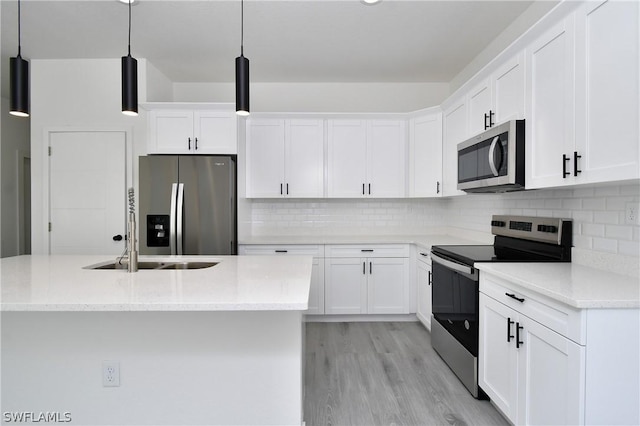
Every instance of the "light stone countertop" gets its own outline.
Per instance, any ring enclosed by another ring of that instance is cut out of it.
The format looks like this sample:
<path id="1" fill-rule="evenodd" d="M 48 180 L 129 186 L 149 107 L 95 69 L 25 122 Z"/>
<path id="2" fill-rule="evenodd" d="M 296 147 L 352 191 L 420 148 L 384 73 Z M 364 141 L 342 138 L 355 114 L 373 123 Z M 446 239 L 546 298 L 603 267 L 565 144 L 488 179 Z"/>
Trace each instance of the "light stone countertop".
<path id="1" fill-rule="evenodd" d="M 82 267 L 116 259 L 112 256 L 78 255 L 38 256 L 11 257 L 0 259 L 1 311 L 227 311 L 304 310 L 308 308 L 312 262 L 312 256 L 267 257 L 263 256 L 185 256 L 165 257 L 141 256 L 139 260 L 175 260 L 213 261 L 221 262 L 211 268 L 187 270 L 140 270 L 135 273 L 129 273 L 125 270 L 89 270 Z"/>
<path id="2" fill-rule="evenodd" d="M 434 234 L 428 234 L 426 235 L 338 235 L 326 236 L 320 235 L 316 236 L 312 235 L 306 236 L 289 236 L 285 235 L 277 236 L 254 236 L 242 239 L 239 243 L 241 245 L 306 245 L 371 244 L 415 244 L 420 249 L 429 250 L 432 245 L 484 245 L 476 240 L 466 239 L 448 235 Z"/>
<path id="3" fill-rule="evenodd" d="M 575 308 L 640 308 L 640 280 L 636 277 L 630 277 L 574 263 L 476 263 L 475 267 L 484 273 L 489 273 L 522 287 L 544 295 Z"/>

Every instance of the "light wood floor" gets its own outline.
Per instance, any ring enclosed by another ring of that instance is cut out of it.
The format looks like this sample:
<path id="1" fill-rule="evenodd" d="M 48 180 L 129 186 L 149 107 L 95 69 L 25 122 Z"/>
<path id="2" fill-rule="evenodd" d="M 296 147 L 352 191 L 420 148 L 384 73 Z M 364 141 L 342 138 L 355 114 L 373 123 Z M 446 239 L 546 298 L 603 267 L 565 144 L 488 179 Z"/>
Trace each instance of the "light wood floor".
<path id="1" fill-rule="evenodd" d="M 328 425 L 507 425 L 508 423 L 488 401 L 479 401 L 473 398 L 432 348 L 429 333 L 419 322 L 386 322 L 365 323 L 306 323 L 305 420 L 307 426 Z"/>

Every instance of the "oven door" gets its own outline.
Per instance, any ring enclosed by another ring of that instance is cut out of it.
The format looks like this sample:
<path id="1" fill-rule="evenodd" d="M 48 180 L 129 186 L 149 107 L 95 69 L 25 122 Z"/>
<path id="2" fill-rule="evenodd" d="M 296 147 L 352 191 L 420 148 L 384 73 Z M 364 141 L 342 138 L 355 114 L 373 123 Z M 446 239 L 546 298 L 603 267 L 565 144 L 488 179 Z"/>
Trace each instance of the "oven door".
<path id="1" fill-rule="evenodd" d="M 459 342 L 475 357 L 478 353 L 479 286 L 478 271 L 474 268 L 444 257 L 431 251 L 432 267 L 432 306 L 434 318 Z"/>

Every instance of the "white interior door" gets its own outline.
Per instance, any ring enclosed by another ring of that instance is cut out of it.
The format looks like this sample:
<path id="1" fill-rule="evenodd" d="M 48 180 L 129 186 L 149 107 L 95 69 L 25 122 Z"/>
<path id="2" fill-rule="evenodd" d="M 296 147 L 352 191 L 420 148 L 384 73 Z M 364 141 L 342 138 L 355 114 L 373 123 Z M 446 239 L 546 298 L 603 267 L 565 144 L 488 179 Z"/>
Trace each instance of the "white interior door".
<path id="1" fill-rule="evenodd" d="M 125 244 L 124 238 L 120 241 L 114 241 L 113 237 L 117 235 L 126 236 L 126 132 L 55 132 L 50 134 L 50 212 L 49 216 L 51 225 L 50 238 L 50 254 L 103 254 L 118 255 L 124 250 Z"/>

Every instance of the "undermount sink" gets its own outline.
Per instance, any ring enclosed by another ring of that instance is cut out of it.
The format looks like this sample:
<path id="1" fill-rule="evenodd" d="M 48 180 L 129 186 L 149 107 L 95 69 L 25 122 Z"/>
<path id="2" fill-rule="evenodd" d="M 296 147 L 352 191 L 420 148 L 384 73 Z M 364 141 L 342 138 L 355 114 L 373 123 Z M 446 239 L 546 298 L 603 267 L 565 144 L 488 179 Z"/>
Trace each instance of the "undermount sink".
<path id="1" fill-rule="evenodd" d="M 175 270 L 202 269 L 212 267 L 218 264 L 218 262 L 186 261 L 138 261 L 138 270 Z M 121 261 L 110 261 L 87 266 L 82 269 L 103 270 L 127 270 L 127 262 L 125 258 Z"/>

